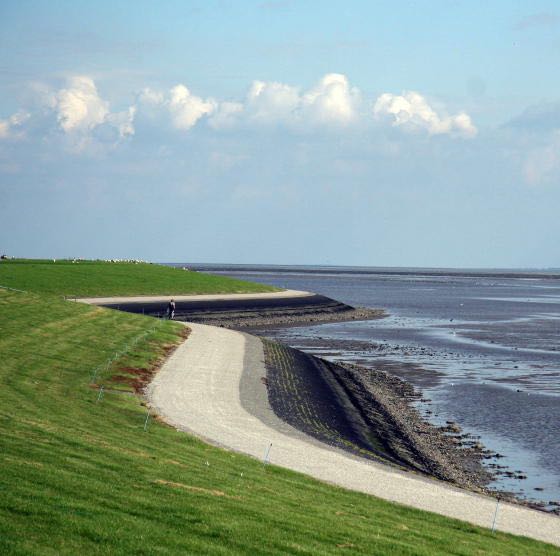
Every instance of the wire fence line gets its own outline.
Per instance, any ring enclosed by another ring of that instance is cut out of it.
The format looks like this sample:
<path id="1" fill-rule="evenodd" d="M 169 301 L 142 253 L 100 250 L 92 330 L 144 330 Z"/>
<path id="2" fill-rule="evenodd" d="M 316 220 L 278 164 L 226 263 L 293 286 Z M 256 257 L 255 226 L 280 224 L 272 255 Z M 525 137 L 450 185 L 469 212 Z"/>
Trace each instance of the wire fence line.
<path id="1" fill-rule="evenodd" d="M 91 380 L 90 384 L 95 384 L 98 376 L 105 371 L 107 371 L 112 367 L 113 363 L 122 357 L 130 353 L 131 349 L 137 345 L 141 341 L 145 339 L 149 335 L 153 333 L 162 326 L 163 320 L 157 320 L 155 324 L 148 329 L 144 331 L 125 344 L 123 348 L 114 352 L 114 355 L 108 358 L 91 370 Z"/>
<path id="2" fill-rule="evenodd" d="M 125 345 L 115 351 L 113 355 L 109 357 L 89 371 L 90 378 L 89 385 L 95 385 L 102 375 L 109 371 L 115 362 L 126 355 L 130 354 L 131 350 L 150 335 L 154 333 L 163 326 L 165 319 L 165 313 L 158 313 L 153 325 L 125 343 Z M 102 383 L 96 397 L 96 404 L 103 400 L 105 391 L 114 391 L 105 387 Z M 0 284 L 0 289 L 13 292 L 30 294 L 31 292 L 7 286 Z M 145 432 L 148 430 L 149 419 L 151 416 L 151 411 L 148 406 L 143 428 Z M 43 354 L 41 357 L 60 360 L 61 359 L 50 355 Z M 42 299 L 47 306 L 54 302 L 54 298 L 51 298 L 50 303 L 48 299 Z M 70 301 L 69 296 L 52 296 L 61 298 Z"/>
<path id="3" fill-rule="evenodd" d="M 97 366 L 90 372 L 92 377 L 91 383 L 94 383 L 100 371 L 104 368 L 108 370 L 115 361 L 121 357 L 129 353 L 132 347 L 136 346 L 140 341 L 153 332 L 162 325 L 165 316 L 161 313 L 158 313 L 156 323 L 147 330 L 144 331 L 130 341 L 126 343 L 124 347 L 115 351 L 114 355 L 108 358 Z M 30 292 L 0 284 L 0 289 L 21 293 L 30 293 Z M 42 357 L 55 359 L 59 359 L 43 353 Z M 65 296 L 60 296 L 64 299 L 68 298 Z M 48 300 L 45 300 L 48 306 Z M 77 343 L 78 347 L 81 343 Z"/>
<path id="4" fill-rule="evenodd" d="M 74 295 L 68 295 L 54 294 L 50 294 L 62 299 L 66 301 L 76 301 L 81 297 Z M 30 292 L 26 290 L 23 290 L 3 285 L 0 284 L 0 289 L 4 289 L 6 290 L 13 291 L 21 293 L 37 293 L 35 292 Z"/>
<path id="5" fill-rule="evenodd" d="M 131 353 L 134 347 L 156 332 L 164 325 L 164 319 L 158 319 L 154 324 L 127 342 L 121 349 L 117 350 L 109 357 L 90 371 L 90 378 L 88 385 L 96 388 L 95 400 L 94 401 L 96 405 L 104 401 L 106 394 L 110 394 L 132 395 L 137 398 L 137 394 L 133 392 L 115 390 L 109 387 L 101 381 L 97 382 L 106 372 L 110 371 L 112 366 L 118 359 Z M 151 408 L 147 405 L 145 417 L 142 418 L 142 425 L 139 425 L 145 433 L 149 431 L 149 426 L 152 417 Z M 49 390 L 58 389 L 53 385 L 45 385 L 45 380 L 34 380 L 35 384 L 41 384 L 42 388 Z M 77 393 L 69 386 L 64 397 L 72 396 L 72 392 Z M 4 416 L 0 413 L 0 418 Z"/>
<path id="6" fill-rule="evenodd" d="M 0 288 L 3 289 L 17 292 L 24 293 L 30 293 L 26 291 L 2 285 L 0 285 Z"/>
<path id="7" fill-rule="evenodd" d="M 116 351 L 113 357 L 109 358 L 103 363 L 94 368 L 90 385 L 96 384 L 96 380 L 99 374 L 109 370 L 115 361 L 121 357 L 128 354 L 132 348 L 163 325 L 164 319 L 157 319 L 154 325 L 134 338 L 123 347 L 120 351 Z M 143 432 L 148 432 L 149 428 L 149 423 L 151 415 L 151 409 L 148 404 L 146 408 L 146 414 L 143 427 Z M 100 385 L 96 401 L 98 403 L 103 400 L 105 391 L 105 385 Z"/>

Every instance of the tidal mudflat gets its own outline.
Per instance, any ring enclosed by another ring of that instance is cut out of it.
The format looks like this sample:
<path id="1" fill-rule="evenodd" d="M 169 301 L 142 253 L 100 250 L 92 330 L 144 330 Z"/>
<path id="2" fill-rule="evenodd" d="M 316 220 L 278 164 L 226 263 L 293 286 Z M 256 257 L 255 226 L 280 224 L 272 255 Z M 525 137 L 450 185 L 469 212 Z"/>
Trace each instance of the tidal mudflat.
<path id="1" fill-rule="evenodd" d="M 424 392 L 423 401 L 418 403 L 422 414 L 434 424 L 443 426 L 449 421 L 459 423 L 464 432 L 476 437 L 493 453 L 502 457 L 488 457 L 485 465 L 496 475 L 491 487 L 515 493 L 520 498 L 542 504 L 549 510 L 557 509 L 560 501 L 560 445 L 557 441 L 560 423 L 560 276 L 551 273 L 457 272 L 408 270 L 395 273 L 390 269 L 244 268 L 211 269 L 237 277 L 291 288 L 317 292 L 353 306 L 385 309 L 389 317 L 378 320 L 326 324 L 292 328 L 269 328 L 264 334 L 292 346 L 333 361 L 346 361 L 387 371 L 408 381 Z"/>

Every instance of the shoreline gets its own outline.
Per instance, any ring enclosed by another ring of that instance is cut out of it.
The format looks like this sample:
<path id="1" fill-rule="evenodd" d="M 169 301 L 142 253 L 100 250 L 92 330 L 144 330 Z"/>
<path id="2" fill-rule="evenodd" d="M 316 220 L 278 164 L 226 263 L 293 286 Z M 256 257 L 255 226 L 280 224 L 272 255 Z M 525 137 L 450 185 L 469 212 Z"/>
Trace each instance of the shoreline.
<path id="1" fill-rule="evenodd" d="M 394 374 L 394 370 L 375 370 L 365 366 L 348 362 L 331 362 L 316 355 L 292 348 L 266 335 L 270 329 L 293 328 L 356 320 L 369 320 L 387 317 L 386 311 L 350 308 L 346 312 L 330 314 L 312 312 L 302 315 L 261 315 L 251 319 L 240 318 L 234 313 L 213 315 L 197 322 L 254 334 L 263 340 L 267 338 L 331 368 L 342 368 L 345 372 L 337 373 L 346 377 L 341 379 L 343 389 L 351 388 L 361 381 L 358 375 L 376 376 L 370 385 L 362 384 L 357 389 L 369 392 L 362 396 L 355 409 L 360 413 L 371 413 L 371 406 L 380 405 L 385 416 L 375 424 L 385 427 L 385 434 L 395 442 L 411 447 L 415 455 L 407 460 L 402 468 L 410 470 L 419 467 L 418 471 L 426 475 L 466 489 L 551 515 L 560 515 L 560 507 L 521 497 L 505 489 L 486 488 L 488 484 L 501 475 L 517 475 L 512 470 L 499 464 L 501 455 L 487 448 L 478 436 L 464 433 L 460 423 L 449 421 L 442 427 L 430 422 L 427 416 L 423 416 L 414 404 L 425 399 L 421 390 L 409 381 Z M 392 462 L 390 457 L 385 463 L 399 467 L 399 462 Z M 367 452 L 362 450 L 358 457 L 370 457 Z M 483 466 L 482 461 L 494 461 L 487 467 Z M 353 448 L 346 446 L 347 451 L 352 452 Z M 354 379 L 348 379 L 353 373 Z"/>
<path id="2" fill-rule="evenodd" d="M 80 298 L 75 301 L 134 313 L 160 317 L 165 317 L 169 300 L 173 297 L 176 303 L 175 320 L 213 325 L 228 328 L 249 328 L 253 329 L 272 326 L 293 326 L 357 320 L 368 320 L 385 317 L 385 311 L 377 309 L 356 308 L 325 296 L 305 291 L 286 290 L 270 293 L 175 296 L 146 296 L 91 298 Z"/>
<path id="3" fill-rule="evenodd" d="M 484 430 L 477 429 L 473 422 L 455 415 L 441 415 L 441 409 L 433 399 L 434 391 L 440 377 L 437 370 L 424 368 L 422 362 L 395 360 L 395 348 L 386 350 L 384 341 L 330 338 L 328 333 L 323 335 L 319 329 L 300 335 L 296 332 L 285 335 L 283 327 L 272 327 L 265 330 L 255 330 L 255 333 L 271 340 L 287 344 L 310 355 L 336 364 L 351 361 L 353 365 L 368 372 L 383 371 L 414 387 L 422 396 L 410 402 L 421 414 L 423 420 L 448 435 L 458 446 L 475 447 L 480 454 L 485 468 L 492 478 L 484 490 L 496 497 L 507 498 L 525 506 L 560 516 L 560 498 L 552 494 L 538 497 L 533 494 L 533 486 L 542 484 L 534 470 L 516 462 L 516 453 L 505 446 L 485 441 Z M 456 384 L 452 391 L 457 396 L 461 394 L 472 400 L 471 405 L 475 408 L 481 404 L 477 411 L 481 413 L 492 403 L 509 404 L 510 408 L 523 401 L 516 413 L 524 414 L 537 404 L 544 408 L 547 400 L 537 400 L 537 394 L 522 399 L 519 389 L 507 390 L 499 384 L 481 384 L 469 389 L 461 390 L 461 385 Z M 397 354 L 401 355 L 406 348 L 398 346 Z M 541 494 L 544 488 L 534 488 Z M 519 417 L 510 422 L 519 422 Z M 413 354 L 406 353 L 414 359 Z"/>
<path id="4" fill-rule="evenodd" d="M 344 431 L 342 441 L 331 434 L 326 435 L 293 417 L 294 403 L 287 412 L 281 401 L 272 399 L 278 394 L 273 393 L 270 401 L 278 417 L 307 434 L 331 446 L 335 446 L 359 457 L 381 462 L 404 470 L 418 472 L 427 477 L 446 482 L 475 493 L 479 493 L 548 514 L 560 516 L 560 504 L 554 502 L 549 504 L 517 496 L 514 492 L 488 486 L 497 476 L 515 474 L 506 466 L 499 465 L 501 454 L 487 448 L 481 441 L 479 436 L 465 432 L 458 422 L 448 421 L 443 426 L 430 422 L 414 404 L 426 401 L 421 390 L 408 381 L 390 372 L 345 362 L 333 362 L 286 345 L 276 340 L 260 336 L 264 343 L 274 344 L 297 355 L 291 361 L 298 369 L 298 373 L 321 375 L 324 382 L 336 382 L 351 400 L 330 400 L 328 411 L 323 414 L 332 421 L 333 413 L 356 413 L 350 419 L 357 421 L 379 434 L 384 445 L 380 452 L 355 440 L 357 436 Z M 267 371 L 277 372 L 274 361 L 270 361 L 265 346 L 265 359 Z M 316 399 L 310 404 L 306 402 L 304 411 L 309 413 L 310 407 L 317 403 Z M 483 462 L 491 460 L 497 462 L 484 466 Z M 314 397 L 311 389 L 307 388 L 308 397 Z M 267 386 L 272 383 L 267 373 Z M 331 375 L 325 380 L 325 373 Z"/>
<path id="5" fill-rule="evenodd" d="M 440 429 L 429 424 L 411 404 L 422 396 L 411 384 L 383 371 L 375 371 L 346 363 L 333 363 L 273 341 L 262 339 L 264 346 L 267 386 L 269 401 L 276 415 L 295 428 L 325 443 L 361 457 L 425 475 L 477 492 L 486 492 L 484 487 L 491 477 L 481 464 L 484 452 L 471 446 L 464 446 Z"/>
<path id="6" fill-rule="evenodd" d="M 215 313 L 211 315 L 204 315 L 189 321 L 226 328 L 245 331 L 258 334 L 259 330 L 270 327 L 279 328 L 287 328 L 353 321 L 364 321 L 384 318 L 386 315 L 385 311 L 380 309 L 350 308 L 331 311 L 329 309 L 323 310 L 312 309 L 308 311 L 295 310 L 269 311 L 255 311 L 220 313 Z"/>
<path id="7" fill-rule="evenodd" d="M 354 419 L 365 420 L 371 426 L 382 426 L 386 441 L 393 444 L 392 452 L 398 444 L 409 455 L 401 461 L 385 452 L 385 458 L 395 464 L 410 468 L 478 492 L 485 492 L 519 504 L 549 513 L 560 513 L 560 508 L 546 509 L 537 503 L 517 498 L 511 492 L 485 489 L 485 485 L 497 475 L 498 464 L 491 464 L 492 471 L 481 466 L 482 460 L 498 456 L 485 448 L 477 439 L 463 434 L 459 425 L 449 422 L 443 427 L 434 426 L 413 407 L 414 402 L 422 399 L 422 395 L 407 381 L 390 372 L 374 370 L 347 363 L 332 363 L 301 351 L 303 357 L 312 358 L 331 375 L 330 382 L 336 374 L 341 389 L 347 392 L 352 389 L 361 391 L 353 405 Z M 223 296 L 189 296 L 182 311 L 178 308 L 178 319 L 225 328 L 244 330 L 260 337 L 265 336 L 268 329 L 316 325 L 326 323 L 383 318 L 386 314 L 383 310 L 357 309 L 328 298 L 307 292 L 288 292 L 277 294 L 247 294 Z M 153 312 L 161 306 L 163 296 L 155 298 L 106 298 L 101 300 L 104 306 L 134 312 L 145 312 L 148 302 Z M 371 418 L 371 408 L 377 405 L 384 417 Z M 371 450 L 362 443 L 362 456 L 371 457 Z M 271 306 L 270 298 L 275 299 Z M 364 375 L 370 378 L 364 381 Z"/>
<path id="8" fill-rule="evenodd" d="M 146 392 L 149 402 L 165 421 L 175 428 L 189 432 L 210 443 L 252 456 L 271 464 L 289 468 L 329 483 L 421 509 L 445 515 L 490 528 L 496 508 L 496 500 L 413 471 L 405 471 L 354 455 L 335 446 L 330 446 L 302 432 L 279 418 L 273 410 L 269 400 L 262 339 L 240 332 L 217 327 L 190 323 L 191 335 L 171 356 L 151 383 Z M 502 501 L 496 527 L 500 530 L 558 544 L 560 537 L 560 520 L 555 516 Z"/>

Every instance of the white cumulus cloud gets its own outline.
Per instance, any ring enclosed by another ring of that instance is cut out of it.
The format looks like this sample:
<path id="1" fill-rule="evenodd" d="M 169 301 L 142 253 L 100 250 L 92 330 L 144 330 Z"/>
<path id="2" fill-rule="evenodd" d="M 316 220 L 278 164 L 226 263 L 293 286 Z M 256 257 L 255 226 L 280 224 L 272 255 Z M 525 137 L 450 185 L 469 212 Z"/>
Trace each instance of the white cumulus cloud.
<path id="1" fill-rule="evenodd" d="M 326 74 L 313 88 L 303 92 L 297 87 L 283 83 L 275 82 L 254 81 L 250 88 L 239 116 L 245 117 L 248 122 L 259 124 L 281 124 L 291 126 L 297 126 L 333 124 L 346 124 L 355 119 L 359 93 L 357 89 L 350 87 L 347 77 L 341 74 Z"/>
<path id="2" fill-rule="evenodd" d="M 65 132 L 84 131 L 90 130 L 104 122 L 109 112 L 109 104 L 99 96 L 96 86 L 92 78 L 85 76 L 76 76 L 69 79 L 68 87 L 64 89 L 59 90 L 55 97 L 56 101 L 57 118 L 60 126 Z"/>
<path id="3" fill-rule="evenodd" d="M 192 94 L 186 86 L 180 84 L 170 89 L 170 97 L 168 103 L 169 110 L 172 116 L 173 124 L 179 129 L 187 130 L 193 127 L 201 117 L 211 114 L 216 108 L 216 102 L 211 99 L 203 100 L 202 98 Z"/>
<path id="4" fill-rule="evenodd" d="M 66 87 L 52 93 L 47 90 L 43 94 L 46 106 L 55 112 L 58 124 L 67 137 L 72 150 L 79 152 L 92 145 L 94 129 L 96 134 L 95 141 L 108 142 L 113 142 L 116 130 L 119 140 L 135 134 L 134 122 L 136 111 L 136 106 L 131 106 L 125 110 L 118 112 L 111 112 L 109 102 L 101 97 L 94 80 L 89 76 L 81 75 L 69 77 Z M 114 130 L 108 134 L 107 130 Z"/>
<path id="5" fill-rule="evenodd" d="M 454 135 L 469 138 L 474 137 L 477 133 L 477 129 L 473 124 L 469 115 L 463 112 L 450 116 L 438 114 L 421 94 L 410 90 L 400 95 L 385 93 L 378 97 L 373 108 L 374 114 L 378 119 L 390 117 L 393 126 L 401 126 L 406 129 L 415 130 L 426 130 L 430 135 L 445 134 Z"/>
<path id="6" fill-rule="evenodd" d="M 324 76 L 316 86 L 303 95 L 301 100 L 303 111 L 313 120 L 320 123 L 338 123 L 345 124 L 350 122 L 356 118 L 356 105 L 358 104 L 360 97 L 359 91 L 355 88 L 351 88 L 348 80 L 346 76 L 341 74 L 332 73 Z"/>
<path id="7" fill-rule="evenodd" d="M 271 124 L 288 121 L 294 117 L 294 114 L 300 103 L 300 96 L 297 88 L 278 82 L 272 82 L 254 81 L 248 93 L 245 104 L 245 110 L 250 120 L 258 123 Z"/>
<path id="8" fill-rule="evenodd" d="M 156 119 L 162 115 L 162 111 L 167 114 L 171 121 L 173 127 L 182 130 L 189 130 L 195 126 L 202 117 L 213 115 L 218 109 L 218 103 L 211 98 L 205 99 L 194 94 L 183 84 L 177 84 L 166 92 L 158 91 L 148 88 L 144 89 L 139 96 L 138 100 L 143 109 L 149 113 Z"/>

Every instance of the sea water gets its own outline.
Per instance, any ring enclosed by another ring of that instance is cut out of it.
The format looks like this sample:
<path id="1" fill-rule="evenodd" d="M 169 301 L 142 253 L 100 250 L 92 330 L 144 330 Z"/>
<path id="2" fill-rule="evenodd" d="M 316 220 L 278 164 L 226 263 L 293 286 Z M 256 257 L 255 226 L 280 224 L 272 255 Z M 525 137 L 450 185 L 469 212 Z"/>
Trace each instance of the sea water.
<path id="1" fill-rule="evenodd" d="M 426 269 L 389 269 L 334 267 L 285 267 L 206 265 L 186 265 L 238 278 L 292 289 L 312 291 L 355 306 L 386 309 L 388 317 L 374 321 L 334 323 L 306 327 L 282 328 L 272 331 L 274 337 L 293 346 L 333 360 L 351 361 L 392 372 L 416 385 L 430 401 L 420 404 L 419 408 L 427 419 L 439 426 L 450 420 L 459 423 L 465 432 L 480 436 L 482 444 L 505 457 L 487 462 L 504 466 L 522 479 L 502 476 L 489 486 L 516 493 L 520 497 L 547 503 L 560 500 L 560 272 L 494 271 L 454 271 Z"/>

